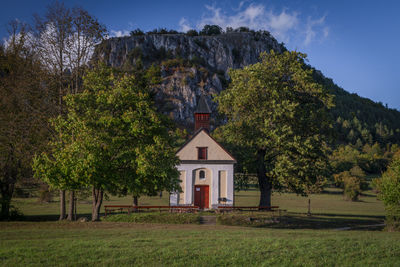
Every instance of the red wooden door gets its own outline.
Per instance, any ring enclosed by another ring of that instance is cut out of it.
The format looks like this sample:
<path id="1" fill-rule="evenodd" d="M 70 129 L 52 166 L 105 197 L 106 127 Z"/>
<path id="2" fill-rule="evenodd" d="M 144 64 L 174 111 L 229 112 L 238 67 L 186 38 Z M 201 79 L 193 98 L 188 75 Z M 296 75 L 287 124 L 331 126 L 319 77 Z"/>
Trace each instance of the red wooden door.
<path id="1" fill-rule="evenodd" d="M 201 209 L 208 208 L 209 208 L 209 186 L 207 185 L 195 185 L 195 189 L 194 204 L 195 206 L 199 206 Z"/>

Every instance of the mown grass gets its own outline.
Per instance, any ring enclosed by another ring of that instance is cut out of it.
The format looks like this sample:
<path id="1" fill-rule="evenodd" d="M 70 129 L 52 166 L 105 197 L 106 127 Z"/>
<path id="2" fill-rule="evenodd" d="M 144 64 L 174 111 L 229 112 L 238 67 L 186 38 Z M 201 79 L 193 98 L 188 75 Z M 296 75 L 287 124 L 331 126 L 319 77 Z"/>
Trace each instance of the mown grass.
<path id="1" fill-rule="evenodd" d="M 200 224 L 200 215 L 191 213 L 171 213 L 165 212 L 161 213 L 157 212 L 146 212 L 144 213 L 120 214 L 110 215 L 112 216 L 103 217 L 102 220 L 108 222 L 119 222 L 142 223 L 155 223 L 176 224 Z"/>
<path id="2" fill-rule="evenodd" d="M 296 194 L 286 193 L 282 194 L 274 193 L 272 197 L 272 204 L 277 205 L 282 209 L 286 210 L 293 213 L 306 213 L 308 208 L 308 199 L 311 198 L 311 212 L 314 214 L 336 216 L 346 215 L 373 216 L 385 216 L 383 203 L 377 199 L 375 194 L 370 191 L 365 192 L 357 202 L 346 201 L 343 197 L 340 189 L 328 189 L 320 194 L 313 194 L 308 197 L 297 196 Z M 37 219 L 38 217 L 50 219 L 57 219 L 59 212 L 59 202 L 57 197 L 54 197 L 53 201 L 49 203 L 39 203 L 37 198 L 14 198 L 12 204 L 30 219 Z M 235 206 L 257 206 L 259 199 L 259 190 L 248 190 L 244 191 L 235 192 Z M 165 193 L 160 197 L 141 197 L 139 200 L 139 205 L 169 205 L 169 194 Z M 104 205 L 120 204 L 123 205 L 132 204 L 132 197 L 111 197 L 103 202 L 102 212 L 104 212 Z M 91 213 L 91 200 L 78 200 L 77 212 L 81 215 L 87 215 Z"/>
<path id="3" fill-rule="evenodd" d="M 400 233 L 348 231 L 306 230 L 286 230 L 234 227 L 218 226 L 139 224 L 99 222 L 101 223 L 15 222 L 17 223 L 0 223 L 0 258 L 2 266 L 89 266 L 93 265 L 106 266 L 249 266 L 257 265 L 302 266 L 398 266 L 400 259 Z"/>

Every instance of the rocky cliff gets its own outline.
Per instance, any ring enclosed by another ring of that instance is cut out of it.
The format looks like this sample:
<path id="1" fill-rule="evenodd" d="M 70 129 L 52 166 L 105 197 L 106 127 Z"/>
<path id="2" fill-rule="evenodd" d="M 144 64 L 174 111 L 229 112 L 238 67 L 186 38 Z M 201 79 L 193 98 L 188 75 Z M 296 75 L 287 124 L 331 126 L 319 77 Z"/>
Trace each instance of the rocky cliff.
<path id="1" fill-rule="evenodd" d="M 247 32 L 237 33 L 233 32 L 212 36 L 190 36 L 183 34 L 150 34 L 135 36 L 115 38 L 111 38 L 98 45 L 95 51 L 94 58 L 99 59 L 114 67 L 125 68 L 139 64 L 149 67 L 152 63 L 160 64 L 162 81 L 160 87 L 155 88 L 157 105 L 162 112 L 171 116 L 178 124 L 190 127 L 193 123 L 193 112 L 200 96 L 204 94 L 212 110 L 216 111 L 216 104 L 212 101 L 213 95 L 217 94 L 226 87 L 229 77 L 227 73 L 230 68 L 240 68 L 257 62 L 260 52 L 273 50 L 281 52 L 285 49 L 283 45 L 278 43 L 268 32 Z M 216 124 L 216 112 L 213 112 L 212 118 Z"/>
<path id="2" fill-rule="evenodd" d="M 154 89 L 159 110 L 173 118 L 178 124 L 189 129 L 193 129 L 193 115 L 198 99 L 202 94 L 206 96 L 207 102 L 213 112 L 211 124 L 215 126 L 221 123 L 217 118 L 216 105 L 212 100 L 214 95 L 220 93 L 229 83 L 228 69 L 233 68 L 239 68 L 258 62 L 260 52 L 273 50 L 281 52 L 287 49 L 276 41 L 268 32 L 260 31 L 258 32 L 232 32 L 210 36 L 189 36 L 185 34 L 147 34 L 135 36 L 108 39 L 96 47 L 94 59 L 99 59 L 112 66 L 128 70 L 140 65 L 148 67 L 155 63 L 161 70 L 161 85 Z M 386 108 L 381 104 L 348 92 L 337 86 L 331 79 L 327 78 L 319 71 L 314 71 L 314 79 L 324 86 L 326 90 L 335 95 L 336 107 L 330 111 L 336 121 L 335 126 L 339 132 L 338 143 L 348 143 L 355 144 L 360 139 L 363 144 L 377 142 L 384 144 L 388 142 L 400 142 L 400 113 L 396 110 Z"/>

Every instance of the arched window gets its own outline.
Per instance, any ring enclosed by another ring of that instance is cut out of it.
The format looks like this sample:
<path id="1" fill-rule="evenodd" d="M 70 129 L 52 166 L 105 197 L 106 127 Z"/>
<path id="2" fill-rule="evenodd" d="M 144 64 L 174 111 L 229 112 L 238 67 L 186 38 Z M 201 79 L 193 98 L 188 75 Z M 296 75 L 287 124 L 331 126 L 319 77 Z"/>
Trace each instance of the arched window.
<path id="1" fill-rule="evenodd" d="M 205 179 L 205 171 L 203 170 L 202 169 L 199 173 L 199 178 L 201 179 Z"/>

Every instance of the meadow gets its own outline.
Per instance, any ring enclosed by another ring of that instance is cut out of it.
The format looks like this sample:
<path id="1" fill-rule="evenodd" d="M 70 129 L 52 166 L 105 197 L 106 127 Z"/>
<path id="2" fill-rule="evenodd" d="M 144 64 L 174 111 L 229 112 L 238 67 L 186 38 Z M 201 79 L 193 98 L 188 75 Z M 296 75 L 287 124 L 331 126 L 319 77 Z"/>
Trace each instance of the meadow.
<path id="1" fill-rule="evenodd" d="M 357 203 L 344 200 L 339 189 L 329 189 L 321 194 L 310 195 L 312 217 L 306 216 L 308 199 L 292 194 L 274 194 L 272 203 L 287 211 L 282 217 L 283 222 L 264 227 L 244 227 L 219 225 L 140 223 L 112 222 L 105 221 L 92 223 L 50 221 L 57 219 L 58 207 L 57 199 L 50 203 L 40 203 L 35 199 L 15 199 L 13 205 L 19 208 L 26 216 L 26 221 L 0 223 L 0 257 L 2 266 L 45 266 L 49 265 L 72 266 L 85 266 L 89 265 L 112 266 L 141 265 L 152 266 L 168 265 L 177 266 L 277 265 L 285 266 L 398 266 L 400 262 L 400 233 L 393 233 L 382 231 L 383 227 L 362 227 L 366 225 L 382 224 L 384 219 L 384 206 L 371 191 L 366 192 Z M 254 190 L 236 192 L 235 198 L 236 205 L 257 205 L 258 192 Z M 139 201 L 139 205 L 168 205 L 168 195 L 164 193 L 162 197 L 142 197 Z M 79 216 L 88 216 L 90 209 L 90 201 L 80 199 L 78 209 Z M 119 198 L 112 197 L 103 204 L 130 204 L 133 199 L 129 197 Z M 351 230 L 343 231 L 337 229 L 349 225 Z M 248 216 L 257 216 L 257 211 Z"/>

